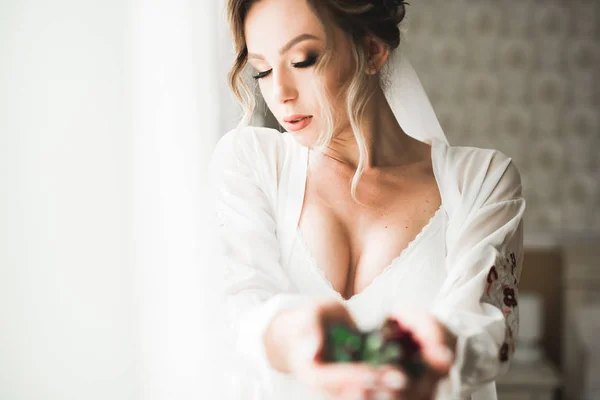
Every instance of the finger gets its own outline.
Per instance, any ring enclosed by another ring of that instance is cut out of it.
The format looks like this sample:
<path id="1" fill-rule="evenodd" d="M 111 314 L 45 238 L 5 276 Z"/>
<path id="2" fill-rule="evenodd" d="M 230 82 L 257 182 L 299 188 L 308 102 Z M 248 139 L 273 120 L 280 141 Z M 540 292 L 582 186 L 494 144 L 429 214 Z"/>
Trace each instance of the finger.
<path id="1" fill-rule="evenodd" d="M 361 384 L 362 382 L 356 380 L 352 382 L 338 382 L 330 384 L 326 384 L 318 388 L 328 395 L 327 399 L 353 400 L 351 399 L 360 400 L 367 400 L 367 394 L 369 389 L 362 385 Z M 317 383 L 322 384 L 322 381 Z"/>
<path id="2" fill-rule="evenodd" d="M 437 390 L 437 386 L 439 381 L 435 375 L 429 373 L 417 382 L 414 388 L 415 396 L 412 398 L 427 400 L 433 399 L 435 394 Z"/>
<path id="3" fill-rule="evenodd" d="M 402 397 L 400 397 L 396 394 L 394 392 L 382 389 L 381 389 L 374 391 L 369 395 L 368 399 L 371 400 L 395 400 L 402 399 Z"/>
<path id="4" fill-rule="evenodd" d="M 300 373 L 304 370 L 310 370 L 323 346 L 320 335 L 312 335 L 302 339 L 294 350 L 288 354 L 288 363 L 290 370 L 294 373 Z"/>
<path id="5" fill-rule="evenodd" d="M 448 375 L 453 364 L 455 356 L 453 351 L 451 351 L 447 346 L 431 346 L 423 349 L 423 356 L 430 370 L 439 377 L 444 377 Z"/>
<path id="6" fill-rule="evenodd" d="M 433 398 L 433 395 L 437 389 L 437 384 L 439 380 L 439 376 L 429 368 L 424 375 L 418 379 L 410 379 L 403 371 L 393 367 L 386 366 L 381 368 L 383 373 L 380 377 L 377 388 L 386 394 L 377 394 L 384 399 L 387 394 L 391 394 L 393 400 L 402 399 L 428 399 Z M 371 397 L 376 398 L 375 391 Z"/>
<path id="7" fill-rule="evenodd" d="M 417 380 L 411 380 L 407 388 L 401 391 L 401 398 L 412 399 L 427 400 L 435 398 L 440 378 L 439 376 L 429 369 L 428 369 L 426 373 Z"/>
<path id="8" fill-rule="evenodd" d="M 363 389 L 376 387 L 378 375 L 375 369 L 368 366 L 355 363 L 340 363 L 338 364 L 318 364 L 308 372 L 310 376 L 306 377 L 309 382 L 313 382 L 317 386 L 327 390 L 340 391 L 350 388 Z"/>
<path id="9" fill-rule="evenodd" d="M 343 400 L 367 400 L 367 395 L 366 391 L 362 389 L 353 388 L 349 388 L 345 390 L 338 396 L 333 396 L 332 398 L 338 400 L 336 399 Z"/>
<path id="10" fill-rule="evenodd" d="M 421 344 L 423 356 L 430 369 L 440 376 L 446 376 L 452 366 L 455 357 L 453 349 L 456 347 L 456 340 L 454 336 L 444 328 L 442 324 L 435 318 L 425 313 L 409 312 L 403 310 L 395 316 L 401 324 L 405 325 L 409 329 L 413 331 Z"/>
<path id="11" fill-rule="evenodd" d="M 378 382 L 378 386 L 387 390 L 394 392 L 405 390 L 409 384 L 409 379 L 406 374 L 402 371 L 396 368 L 389 366 L 385 366 L 380 368 L 380 376 Z"/>

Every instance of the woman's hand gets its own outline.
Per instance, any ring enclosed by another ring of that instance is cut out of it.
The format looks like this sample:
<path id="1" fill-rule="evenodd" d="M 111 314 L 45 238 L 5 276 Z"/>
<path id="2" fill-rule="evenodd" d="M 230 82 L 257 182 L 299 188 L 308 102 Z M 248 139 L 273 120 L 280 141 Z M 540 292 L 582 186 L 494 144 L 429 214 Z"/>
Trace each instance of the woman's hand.
<path id="1" fill-rule="evenodd" d="M 384 399 L 429 400 L 434 398 L 439 381 L 447 376 L 454 361 L 455 356 L 456 336 L 443 324 L 433 316 L 424 312 L 402 311 L 391 316 L 398 320 L 401 325 L 412 331 L 414 336 L 421 345 L 422 356 L 427 368 L 421 377 L 413 380 L 402 371 L 392 367 L 384 367 L 381 373 L 388 372 L 390 377 L 396 374 L 396 388 L 388 384 L 386 389 L 384 383 L 380 379 L 377 396 L 371 395 L 373 399 Z"/>
<path id="2" fill-rule="evenodd" d="M 325 329 L 328 324 L 338 322 L 354 328 L 355 324 L 344 305 L 338 302 L 325 302 L 312 304 L 281 312 L 272 321 L 265 335 L 265 343 L 269 360 L 272 366 L 281 372 L 289 373 L 309 387 L 325 394 L 332 399 L 360 399 L 365 398 L 369 390 L 375 387 L 380 373 L 378 369 L 370 365 L 359 363 L 326 363 L 322 361 L 324 346 Z"/>

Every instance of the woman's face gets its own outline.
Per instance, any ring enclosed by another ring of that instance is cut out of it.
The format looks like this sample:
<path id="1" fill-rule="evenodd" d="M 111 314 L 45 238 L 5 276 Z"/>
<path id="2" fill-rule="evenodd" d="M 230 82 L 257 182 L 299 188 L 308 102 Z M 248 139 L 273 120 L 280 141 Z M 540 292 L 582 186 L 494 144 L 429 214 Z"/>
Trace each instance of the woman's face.
<path id="1" fill-rule="evenodd" d="M 291 0 L 262 0 L 252 5 L 245 22 L 245 37 L 248 49 L 248 62 L 253 68 L 253 76 L 258 82 L 263 97 L 272 113 L 283 127 L 293 135 L 298 142 L 310 148 L 325 127 L 325 122 L 321 114 L 316 91 L 312 83 L 315 64 L 325 51 L 325 33 L 317 17 L 305 1 Z M 336 28 L 332 39 L 333 49 L 332 60 L 324 71 L 323 86 L 316 89 L 331 93 L 330 99 L 340 98 L 331 104 L 335 130 L 339 132 L 348 125 L 348 119 L 345 115 L 344 99 L 340 94 L 351 73 L 353 63 L 348 41 L 343 39 L 340 30 Z"/>

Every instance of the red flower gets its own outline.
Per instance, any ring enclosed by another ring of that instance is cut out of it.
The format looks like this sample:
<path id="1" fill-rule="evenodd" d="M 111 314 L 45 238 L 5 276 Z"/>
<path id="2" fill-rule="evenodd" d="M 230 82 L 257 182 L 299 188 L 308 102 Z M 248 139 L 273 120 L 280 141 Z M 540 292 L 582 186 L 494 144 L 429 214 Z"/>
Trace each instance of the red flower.
<path id="1" fill-rule="evenodd" d="M 514 253 L 511 253 L 510 256 L 511 268 L 511 272 L 514 277 L 516 267 L 517 265 L 516 261 L 516 257 Z M 515 279 L 516 281 L 516 276 Z"/>
<path id="2" fill-rule="evenodd" d="M 501 362 L 505 362 L 508 361 L 509 357 L 509 347 L 507 343 L 503 343 L 503 344 L 500 349 L 499 354 L 499 358 Z"/>
<path id="3" fill-rule="evenodd" d="M 489 272 L 487 278 L 487 282 L 490 283 L 498 279 L 498 274 L 495 266 L 492 266 L 492 267 Z"/>
<path id="4" fill-rule="evenodd" d="M 517 306 L 517 301 L 515 295 L 514 289 L 510 288 L 505 288 L 503 292 L 504 296 L 504 304 L 509 307 L 513 307 Z"/>
<path id="5" fill-rule="evenodd" d="M 385 343 L 389 343 L 394 342 L 400 344 L 406 358 L 411 358 L 421 351 L 421 345 L 410 330 L 401 325 L 396 319 L 388 318 L 384 323 L 382 330 L 383 339 Z"/>

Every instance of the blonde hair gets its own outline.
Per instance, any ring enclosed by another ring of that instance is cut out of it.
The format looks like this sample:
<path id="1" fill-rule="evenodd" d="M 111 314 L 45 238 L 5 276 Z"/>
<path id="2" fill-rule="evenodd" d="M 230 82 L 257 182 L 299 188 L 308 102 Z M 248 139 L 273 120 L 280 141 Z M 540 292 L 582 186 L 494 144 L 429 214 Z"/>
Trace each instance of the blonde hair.
<path id="1" fill-rule="evenodd" d="M 359 149 L 359 162 L 351 183 L 351 197 L 357 202 L 356 189 L 369 157 L 366 140 L 361 128 L 364 111 L 369 100 L 373 93 L 372 87 L 369 83 L 369 76 L 365 73 L 366 61 L 361 41 L 368 35 L 376 37 L 392 50 L 398 47 L 400 40 L 400 32 L 398 26 L 405 16 L 405 3 L 395 0 L 306 0 L 320 21 L 326 34 L 326 50 L 316 63 L 313 84 L 326 127 L 316 140 L 316 146 L 321 147 L 327 146 L 333 138 L 335 128 L 331 105 L 334 95 L 323 90 L 325 86 L 322 81 L 323 73 L 331 61 L 332 37 L 332 25 L 339 27 L 351 44 L 352 54 L 356 67 L 343 92 L 347 116 Z M 228 82 L 234 94 L 243 107 L 244 113 L 238 127 L 248 126 L 256 106 L 256 99 L 242 76 L 249 57 L 244 35 L 244 25 L 246 16 L 252 5 L 261 0 L 227 0 L 227 14 L 237 55 L 228 75 Z"/>

